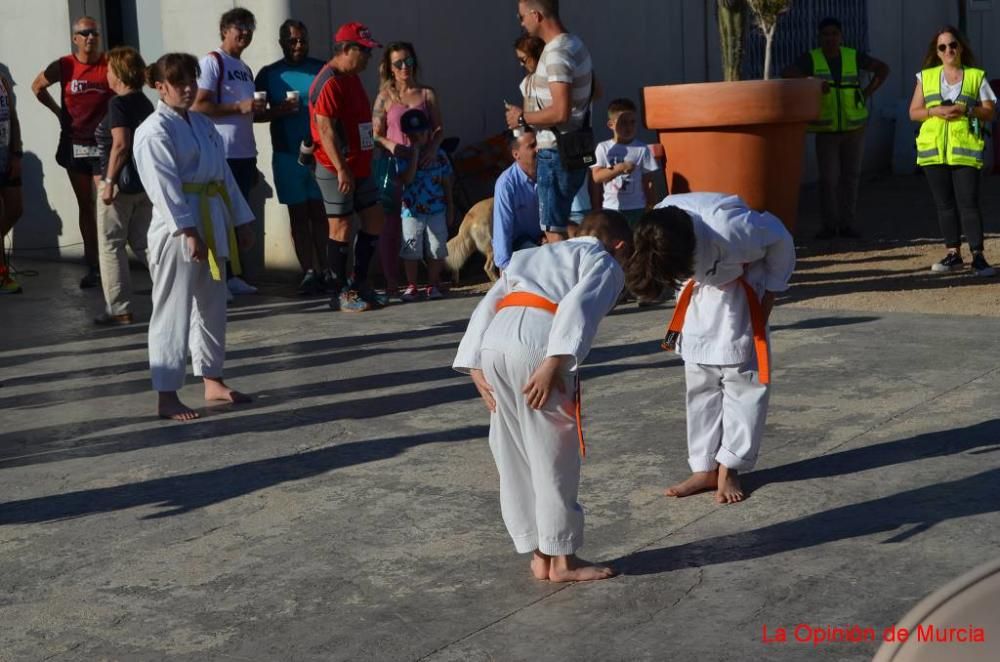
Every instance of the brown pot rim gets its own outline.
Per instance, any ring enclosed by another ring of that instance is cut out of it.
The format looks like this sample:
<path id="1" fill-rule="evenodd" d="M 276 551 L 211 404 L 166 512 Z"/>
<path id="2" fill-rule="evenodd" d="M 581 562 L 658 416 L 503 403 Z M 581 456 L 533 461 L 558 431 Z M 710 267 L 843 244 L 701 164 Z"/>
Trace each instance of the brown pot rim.
<path id="1" fill-rule="evenodd" d="M 693 83 L 643 87 L 644 116 L 647 129 L 661 131 L 716 127 L 808 122 L 819 118 L 822 92 L 822 82 L 813 78 Z"/>

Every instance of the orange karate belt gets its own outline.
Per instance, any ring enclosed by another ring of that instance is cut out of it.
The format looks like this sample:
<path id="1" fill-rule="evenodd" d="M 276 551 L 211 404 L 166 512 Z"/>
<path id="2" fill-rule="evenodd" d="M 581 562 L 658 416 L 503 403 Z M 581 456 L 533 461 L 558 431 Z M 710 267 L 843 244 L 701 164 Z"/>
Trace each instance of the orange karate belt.
<path id="1" fill-rule="evenodd" d="M 752 287 L 742 275 L 738 280 L 746 295 L 749 307 L 754 340 L 754 344 L 757 358 L 759 379 L 762 384 L 770 384 L 770 372 L 766 325 L 763 308 L 760 301 Z M 689 280 L 678 297 L 674 312 L 661 347 L 668 351 L 676 351 L 676 345 L 682 329 L 695 284 L 693 280 Z"/>
<path id="2" fill-rule="evenodd" d="M 497 305 L 497 311 L 509 307 L 524 307 L 544 310 L 554 315 L 558 308 L 557 304 L 539 295 L 529 292 L 514 292 L 505 296 Z M 582 426 L 582 391 L 579 376 L 575 380 L 575 416 L 577 427 L 580 452 L 581 456 L 585 458 L 586 454 L 586 448 Z"/>

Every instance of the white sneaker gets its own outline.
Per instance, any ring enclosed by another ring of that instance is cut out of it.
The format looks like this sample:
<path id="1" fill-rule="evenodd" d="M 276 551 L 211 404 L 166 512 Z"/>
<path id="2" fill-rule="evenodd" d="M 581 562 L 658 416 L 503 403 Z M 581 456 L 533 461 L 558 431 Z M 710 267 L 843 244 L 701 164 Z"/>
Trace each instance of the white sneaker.
<path id="1" fill-rule="evenodd" d="M 238 276 L 233 276 L 227 280 L 227 286 L 230 292 L 234 295 L 243 295 L 256 294 L 259 290 L 255 287 L 250 285 Z"/>

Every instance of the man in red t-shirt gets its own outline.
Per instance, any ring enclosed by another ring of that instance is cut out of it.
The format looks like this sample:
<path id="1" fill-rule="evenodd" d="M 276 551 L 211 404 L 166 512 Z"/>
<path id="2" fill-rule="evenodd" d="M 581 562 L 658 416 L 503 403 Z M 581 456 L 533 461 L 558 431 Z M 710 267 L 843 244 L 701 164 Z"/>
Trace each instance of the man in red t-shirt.
<path id="1" fill-rule="evenodd" d="M 371 168 L 374 144 L 370 100 L 357 74 L 367 66 L 373 48 L 381 48 L 364 25 L 354 22 L 340 26 L 335 35 L 334 54 L 316 77 L 310 90 L 309 101 L 310 128 L 316 161 L 315 176 L 323 197 L 329 226 L 327 249 L 328 262 L 335 284 L 330 306 L 335 310 L 359 312 L 386 305 L 386 295 L 376 294 L 367 281 L 368 268 L 377 249 L 384 218 Z M 351 217 L 357 211 L 361 221 L 355 244 L 353 279 L 349 283 L 345 274 L 351 231 Z"/>
<path id="2" fill-rule="evenodd" d="M 108 85 L 106 56 L 101 52 L 100 35 L 97 22 L 90 16 L 78 18 L 73 27 L 74 53 L 55 60 L 38 75 L 32 84 L 32 90 L 36 97 L 59 118 L 61 131 L 56 161 L 67 170 L 79 206 L 79 224 L 84 246 L 85 257 L 89 270 L 80 283 L 81 288 L 97 287 L 100 283 L 98 264 L 96 214 L 96 186 L 101 176 L 97 144 L 93 133 L 106 114 L 109 101 L 115 95 Z M 57 83 L 61 86 L 61 105 L 55 102 L 47 88 Z"/>

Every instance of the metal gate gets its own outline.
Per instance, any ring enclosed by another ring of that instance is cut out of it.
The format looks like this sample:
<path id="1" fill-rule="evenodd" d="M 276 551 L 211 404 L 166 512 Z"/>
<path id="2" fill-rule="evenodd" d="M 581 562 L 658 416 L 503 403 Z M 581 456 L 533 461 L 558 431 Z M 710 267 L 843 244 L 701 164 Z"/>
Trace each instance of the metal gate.
<path id="1" fill-rule="evenodd" d="M 799 0 L 792 3 L 791 10 L 780 17 L 774 41 L 772 77 L 778 77 L 781 70 L 807 51 L 818 46 L 817 26 L 820 20 L 828 16 L 836 17 L 843 25 L 844 45 L 866 53 L 868 48 L 867 0 Z M 763 79 L 764 50 L 765 41 L 762 33 L 748 16 L 746 45 L 741 73 L 744 79 Z"/>

